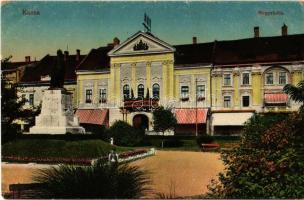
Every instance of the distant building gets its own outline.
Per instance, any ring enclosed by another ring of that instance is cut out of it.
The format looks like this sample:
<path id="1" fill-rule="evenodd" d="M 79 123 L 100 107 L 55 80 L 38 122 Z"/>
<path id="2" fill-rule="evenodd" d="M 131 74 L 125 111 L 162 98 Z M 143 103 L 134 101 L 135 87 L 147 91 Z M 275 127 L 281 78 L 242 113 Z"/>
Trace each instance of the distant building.
<path id="1" fill-rule="evenodd" d="M 5 69 L 3 66 L 1 67 L 2 73 L 5 78 L 12 83 L 18 83 L 23 76 L 25 68 L 28 66 L 32 66 L 38 62 L 36 61 L 31 61 L 30 56 L 26 56 L 25 59 L 25 61 L 19 62 L 9 62 L 7 63 Z"/>

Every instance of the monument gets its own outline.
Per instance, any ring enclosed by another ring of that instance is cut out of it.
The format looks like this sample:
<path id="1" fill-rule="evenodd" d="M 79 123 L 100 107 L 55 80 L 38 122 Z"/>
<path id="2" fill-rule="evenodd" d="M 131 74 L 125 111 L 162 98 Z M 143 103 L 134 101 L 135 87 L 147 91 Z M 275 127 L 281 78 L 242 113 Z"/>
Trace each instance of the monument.
<path id="1" fill-rule="evenodd" d="M 75 134 L 85 134 L 85 129 L 79 125 L 78 118 L 74 116 L 72 105 L 72 101 L 71 94 L 64 87 L 65 65 L 63 54 L 61 50 L 57 50 L 57 59 L 56 64 L 53 69 L 51 75 L 50 88 L 44 91 L 42 102 L 41 113 L 35 119 L 35 126 L 30 128 L 29 134 L 64 134 L 68 133 Z"/>

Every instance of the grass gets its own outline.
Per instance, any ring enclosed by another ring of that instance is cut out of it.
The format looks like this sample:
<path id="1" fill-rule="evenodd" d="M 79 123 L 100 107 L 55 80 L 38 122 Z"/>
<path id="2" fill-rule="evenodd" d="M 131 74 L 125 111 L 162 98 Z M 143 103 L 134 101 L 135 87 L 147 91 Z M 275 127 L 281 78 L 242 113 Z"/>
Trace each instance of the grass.
<path id="1" fill-rule="evenodd" d="M 87 158 L 94 158 L 99 157 L 105 155 L 114 147 L 102 140 L 86 140 L 70 141 L 50 139 L 20 139 L 18 140 L 7 143 L 2 146 L 2 156 L 10 156 L 33 157 L 64 157 Z M 123 147 L 115 146 L 117 152 L 132 150 L 128 147 Z"/>

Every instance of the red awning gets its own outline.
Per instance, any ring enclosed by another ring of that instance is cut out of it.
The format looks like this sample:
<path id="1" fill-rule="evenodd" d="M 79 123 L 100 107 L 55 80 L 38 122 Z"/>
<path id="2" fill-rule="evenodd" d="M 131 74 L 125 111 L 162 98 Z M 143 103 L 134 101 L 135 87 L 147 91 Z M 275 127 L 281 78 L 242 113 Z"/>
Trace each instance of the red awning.
<path id="1" fill-rule="evenodd" d="M 270 94 L 265 94 L 264 99 L 265 97 L 265 103 L 272 104 L 278 104 L 287 103 L 288 99 L 288 95 L 284 93 L 268 93 Z"/>
<path id="2" fill-rule="evenodd" d="M 208 109 L 202 108 L 194 109 L 196 108 L 182 108 L 178 109 L 175 109 L 175 112 L 178 125 L 179 124 L 195 124 L 197 119 L 197 123 L 202 124 L 202 123 L 206 123 L 208 111 Z M 196 111 L 197 109 L 197 113 Z"/>
<path id="3" fill-rule="evenodd" d="M 75 114 L 79 119 L 79 123 L 94 124 L 100 125 L 104 125 L 108 127 L 109 118 L 108 115 L 108 109 L 78 109 Z"/>

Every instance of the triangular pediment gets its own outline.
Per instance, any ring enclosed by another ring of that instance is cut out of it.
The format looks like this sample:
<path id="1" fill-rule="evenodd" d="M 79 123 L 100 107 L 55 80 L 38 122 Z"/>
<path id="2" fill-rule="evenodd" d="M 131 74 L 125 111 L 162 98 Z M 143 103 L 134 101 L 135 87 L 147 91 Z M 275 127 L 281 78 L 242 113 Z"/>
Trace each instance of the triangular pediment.
<path id="1" fill-rule="evenodd" d="M 119 45 L 117 46 L 108 53 L 109 56 L 114 56 L 135 55 L 148 54 L 163 53 L 174 52 L 175 48 L 174 47 L 159 39 L 155 37 L 150 34 L 142 32 L 138 32 Z"/>

